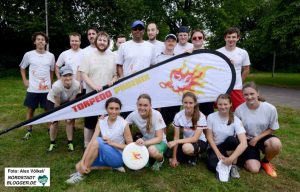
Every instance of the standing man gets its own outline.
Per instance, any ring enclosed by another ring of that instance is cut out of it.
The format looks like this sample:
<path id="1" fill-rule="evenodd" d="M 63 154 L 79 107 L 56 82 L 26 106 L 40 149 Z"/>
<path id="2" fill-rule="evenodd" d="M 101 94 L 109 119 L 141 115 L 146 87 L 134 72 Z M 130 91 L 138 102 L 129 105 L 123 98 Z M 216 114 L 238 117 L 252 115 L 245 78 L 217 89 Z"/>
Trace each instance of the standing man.
<path id="1" fill-rule="evenodd" d="M 42 108 L 47 109 L 46 104 L 47 99 L 47 95 L 51 87 L 51 83 L 53 76 L 54 71 L 55 59 L 54 55 L 46 50 L 45 47 L 48 42 L 48 38 L 46 34 L 42 32 L 37 32 L 33 34 L 32 39 L 37 49 L 25 53 L 25 54 L 20 64 L 20 70 L 22 78 L 24 85 L 27 89 L 26 97 L 24 103 L 27 108 L 27 112 L 26 117 L 27 120 L 32 119 L 35 109 L 39 106 Z M 32 133 L 32 125 L 30 125 L 26 134 L 24 137 L 26 140 L 30 138 Z M 26 69 L 29 65 L 29 80 L 27 80 L 26 73 Z"/>
<path id="2" fill-rule="evenodd" d="M 233 111 L 241 104 L 245 101 L 242 92 L 242 84 L 248 75 L 250 70 L 250 61 L 249 56 L 247 51 L 236 46 L 237 43 L 240 38 L 240 30 L 235 27 L 231 27 L 226 30 L 224 34 L 225 46 L 217 50 L 225 55 L 229 58 L 231 62 L 234 66 L 236 73 L 236 80 L 234 88 L 231 92 L 230 95 L 232 99 L 232 109 Z"/>
<path id="3" fill-rule="evenodd" d="M 165 47 L 163 42 L 160 41 L 156 39 L 156 38 L 159 33 L 159 31 L 156 24 L 153 22 L 152 22 L 148 24 L 147 28 L 148 42 L 149 42 L 154 45 L 155 55 L 156 56 L 162 52 L 163 52 Z"/>
<path id="4" fill-rule="evenodd" d="M 84 51 L 84 52 L 92 50 L 96 50 L 97 48 L 95 46 L 95 39 L 97 35 L 97 34 L 99 31 L 98 29 L 94 27 L 90 27 L 87 31 L 87 36 L 88 40 L 90 43 L 90 45 L 83 49 Z"/>
<path id="5" fill-rule="evenodd" d="M 144 30 L 144 24 L 142 21 L 138 20 L 134 22 L 133 22 L 131 26 L 131 32 L 133 39 L 126 42 L 121 45 L 118 51 L 117 62 L 117 69 L 118 75 L 120 78 L 128 76 L 134 73 L 149 67 L 154 61 L 154 57 L 155 55 L 154 50 L 154 46 L 150 43 L 146 41 L 143 40 Z"/>
<path id="6" fill-rule="evenodd" d="M 123 34 L 119 34 L 121 35 L 118 35 L 116 39 L 116 44 L 115 42 L 116 46 L 117 49 L 113 52 L 117 58 L 117 56 L 119 47 L 120 47 L 120 45 L 126 42 L 126 38 Z"/>
<path id="7" fill-rule="evenodd" d="M 178 42 L 176 46 L 174 51 L 175 55 L 181 54 L 189 50 L 193 49 L 193 44 L 192 44 L 188 42 L 189 38 L 189 28 L 185 26 L 181 26 L 178 31 Z"/>
<path id="8" fill-rule="evenodd" d="M 71 48 L 65 51 L 60 54 L 56 63 L 55 72 L 58 79 L 60 79 L 60 76 L 59 69 L 64 65 L 68 66 L 67 65 L 71 66 L 73 72 L 73 76 L 76 80 L 80 81 L 80 75 L 78 72 L 78 68 L 83 58 L 83 52 L 81 48 L 80 49 L 81 40 L 81 36 L 79 33 L 73 32 L 69 34 L 70 46 Z"/>
<path id="9" fill-rule="evenodd" d="M 177 39 L 176 35 L 172 34 L 168 34 L 165 38 L 164 46 L 164 50 L 158 54 L 155 58 L 154 63 L 155 64 L 159 63 L 172 57 L 175 56 L 174 51 L 174 49 L 177 43 Z"/>

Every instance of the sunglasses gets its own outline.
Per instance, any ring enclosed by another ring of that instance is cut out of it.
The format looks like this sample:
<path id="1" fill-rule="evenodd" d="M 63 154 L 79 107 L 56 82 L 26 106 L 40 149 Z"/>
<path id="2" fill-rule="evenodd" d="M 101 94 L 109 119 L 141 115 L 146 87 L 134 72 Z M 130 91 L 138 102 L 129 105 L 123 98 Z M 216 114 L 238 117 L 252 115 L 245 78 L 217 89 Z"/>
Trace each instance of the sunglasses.
<path id="1" fill-rule="evenodd" d="M 203 38 L 203 36 L 196 36 L 191 39 L 195 40 L 202 40 Z"/>
<path id="2" fill-rule="evenodd" d="M 131 29 L 134 31 L 138 31 L 137 30 L 141 31 L 145 29 L 141 27 L 135 27 Z"/>

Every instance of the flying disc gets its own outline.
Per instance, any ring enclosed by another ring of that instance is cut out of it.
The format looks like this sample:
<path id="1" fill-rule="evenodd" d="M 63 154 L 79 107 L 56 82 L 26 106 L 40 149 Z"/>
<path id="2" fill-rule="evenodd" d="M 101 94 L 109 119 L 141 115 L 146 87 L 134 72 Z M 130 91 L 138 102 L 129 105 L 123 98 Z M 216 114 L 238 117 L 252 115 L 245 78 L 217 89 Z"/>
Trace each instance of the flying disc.
<path id="1" fill-rule="evenodd" d="M 138 170 L 144 167 L 147 163 L 149 159 L 149 154 L 147 148 L 144 146 L 137 145 L 136 143 L 130 143 L 124 148 L 122 156 L 124 163 L 127 167 L 133 170 Z"/>

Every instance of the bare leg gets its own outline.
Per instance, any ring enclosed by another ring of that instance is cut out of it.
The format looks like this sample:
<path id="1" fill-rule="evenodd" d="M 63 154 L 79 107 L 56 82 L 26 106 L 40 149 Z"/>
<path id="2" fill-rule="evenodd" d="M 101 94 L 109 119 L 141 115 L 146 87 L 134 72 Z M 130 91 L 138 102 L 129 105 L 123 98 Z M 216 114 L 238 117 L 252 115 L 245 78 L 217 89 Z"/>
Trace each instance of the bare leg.
<path id="1" fill-rule="evenodd" d="M 50 129 L 50 139 L 51 141 L 55 141 L 55 140 L 57 136 L 58 128 L 58 122 L 53 122 L 52 124 L 51 122 Z"/>
<path id="2" fill-rule="evenodd" d="M 278 155 L 281 150 L 282 146 L 281 142 L 278 138 L 274 137 L 271 138 L 265 141 L 265 159 L 269 161 L 270 161 L 277 155 Z"/>
<path id="3" fill-rule="evenodd" d="M 84 147 L 87 147 L 94 133 L 94 129 L 90 129 L 84 128 Z"/>
<path id="4" fill-rule="evenodd" d="M 27 108 L 26 119 L 28 120 L 32 119 L 34 114 L 35 109 L 29 108 L 30 107 Z M 32 131 L 32 125 L 29 125 L 28 128 L 28 130 Z"/>
<path id="5" fill-rule="evenodd" d="M 260 169 L 261 165 L 261 164 L 258 160 L 254 159 L 250 159 L 246 161 L 244 166 L 246 170 L 247 170 L 252 173 L 258 173 Z"/>
<path id="6" fill-rule="evenodd" d="M 67 120 L 66 123 L 66 132 L 68 141 L 72 141 L 73 139 L 73 134 L 74 130 L 73 129 L 75 121 L 74 119 L 70 120 Z"/>
<path id="7" fill-rule="evenodd" d="M 153 158 L 158 161 L 162 161 L 163 159 L 163 154 L 162 154 L 158 151 L 154 145 L 152 145 L 148 147 L 149 155 L 152 159 Z"/>
<path id="8" fill-rule="evenodd" d="M 84 157 L 81 161 L 77 163 L 76 168 L 77 171 L 82 174 L 88 174 L 90 172 L 92 163 L 94 162 L 98 155 L 99 147 L 98 141 L 96 140 L 92 141 L 90 142 L 92 142 L 86 150 Z"/>

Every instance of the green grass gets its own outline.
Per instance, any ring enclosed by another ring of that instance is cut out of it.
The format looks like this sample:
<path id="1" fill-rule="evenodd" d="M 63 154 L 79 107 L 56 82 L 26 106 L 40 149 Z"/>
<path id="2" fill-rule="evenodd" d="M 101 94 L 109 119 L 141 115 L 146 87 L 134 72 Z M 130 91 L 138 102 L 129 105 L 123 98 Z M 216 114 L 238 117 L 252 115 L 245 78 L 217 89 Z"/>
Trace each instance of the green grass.
<path id="1" fill-rule="evenodd" d="M 247 81 L 253 81 L 261 85 L 267 85 L 280 87 L 296 89 L 300 89 L 300 73 L 275 73 L 273 79 L 272 77 L 272 73 L 266 73 L 256 72 L 254 73 L 250 73 L 250 74 L 246 80 Z"/>
<path id="2" fill-rule="evenodd" d="M 43 124 L 34 126 L 33 136 L 30 140 L 26 141 L 21 140 L 25 133 L 25 128 L 20 128 L 0 136 L 0 191 L 223 191 L 268 191 L 272 192 L 277 191 L 299 191 L 300 187 L 300 110 L 294 110 L 286 108 L 278 107 L 279 119 L 281 129 L 276 133 L 283 142 L 283 149 L 279 156 L 273 161 L 278 171 L 278 178 L 274 179 L 266 175 L 262 169 L 259 174 L 251 174 L 242 169 L 240 179 L 231 181 L 227 183 L 221 183 L 217 181 L 212 173 L 208 171 L 205 165 L 203 158 L 196 167 L 190 167 L 186 165 L 182 165 L 173 170 L 166 162 L 161 172 L 154 172 L 149 169 L 144 169 L 140 171 L 132 171 L 127 169 L 125 174 L 112 171 L 94 171 L 82 182 L 72 186 L 64 183 L 70 173 L 74 173 L 74 165 L 81 157 L 83 149 L 82 146 L 83 140 L 82 121 L 77 122 L 74 142 L 75 148 L 75 152 L 67 152 L 66 139 L 63 123 L 61 123 L 57 141 L 58 148 L 55 152 L 50 154 L 46 153 L 46 149 L 49 144 L 49 137 L 47 133 L 47 125 Z M 12 78 L 0 78 L 0 89 L 2 94 L 0 98 L 0 131 L 24 120 L 26 111 L 22 104 L 25 94 L 25 90 L 19 77 Z M 4 187 L 4 167 L 50 167 L 51 175 L 51 187 L 43 189 L 34 187 L 30 188 L 10 188 Z M 40 109 L 37 113 L 41 113 Z"/>

